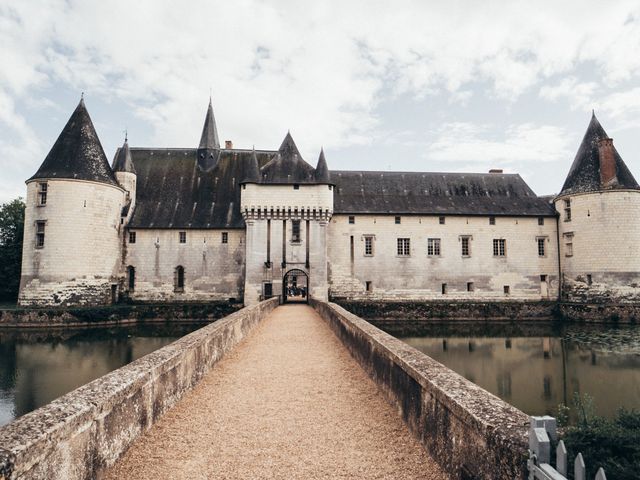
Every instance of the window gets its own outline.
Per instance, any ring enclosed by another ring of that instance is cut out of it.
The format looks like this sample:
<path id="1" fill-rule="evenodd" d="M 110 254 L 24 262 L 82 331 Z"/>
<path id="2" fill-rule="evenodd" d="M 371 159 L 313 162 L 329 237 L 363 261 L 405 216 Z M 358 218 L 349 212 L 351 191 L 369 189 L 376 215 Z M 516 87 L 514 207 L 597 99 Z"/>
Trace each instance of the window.
<path id="1" fill-rule="evenodd" d="M 134 231 L 130 231 L 129 234 L 129 243 L 131 244 L 136 243 L 136 232 Z"/>
<path id="2" fill-rule="evenodd" d="M 570 199 L 566 199 L 565 201 L 564 199 L 564 221 L 566 222 L 570 222 L 571 220 L 571 201 Z"/>
<path id="3" fill-rule="evenodd" d="M 447 294 L 447 285 L 446 283 L 442 283 L 441 286 L 441 292 L 443 295 Z"/>
<path id="4" fill-rule="evenodd" d="M 470 237 L 466 236 L 462 236 L 464 237 L 461 237 L 461 253 L 463 257 L 469 257 L 470 255 Z"/>
<path id="5" fill-rule="evenodd" d="M 397 255 L 400 256 L 409 256 L 410 254 L 410 239 L 408 238 L 398 238 L 397 241 Z"/>
<path id="6" fill-rule="evenodd" d="M 445 223 L 445 218 L 444 216 L 440 216 L 439 219 L 439 224 L 444 225 Z"/>
<path id="7" fill-rule="evenodd" d="M 493 239 L 493 255 L 496 256 L 505 256 L 506 254 L 506 240 L 504 239 Z"/>
<path id="8" fill-rule="evenodd" d="M 494 216 L 490 216 L 492 217 L 489 217 L 489 223 L 490 225 L 494 225 L 496 224 L 496 220 Z"/>
<path id="9" fill-rule="evenodd" d="M 294 190 L 299 190 L 299 186 L 298 184 L 294 184 L 293 187 Z"/>
<path id="10" fill-rule="evenodd" d="M 47 197 L 48 185 L 46 182 L 43 182 L 38 184 L 38 206 L 42 206 L 46 205 L 47 201 Z"/>
<path id="11" fill-rule="evenodd" d="M 135 287 L 135 269 L 132 265 L 127 267 L 128 287 L 129 291 L 133 291 Z"/>
<path id="12" fill-rule="evenodd" d="M 226 244 L 228 243 L 228 232 L 222 232 L 221 235 L 221 243 Z"/>
<path id="13" fill-rule="evenodd" d="M 353 216 L 349 216 L 348 219 L 348 223 L 351 224 L 355 224 L 355 217 Z"/>
<path id="14" fill-rule="evenodd" d="M 373 256 L 373 236 L 365 236 L 364 239 L 364 255 L 367 256 Z"/>
<path id="15" fill-rule="evenodd" d="M 543 257 L 546 255 L 545 245 L 547 238 L 548 237 L 539 237 L 535 240 L 537 241 L 538 256 Z"/>
<path id="16" fill-rule="evenodd" d="M 467 282 L 467 292 L 473 292 L 474 290 L 474 282 Z"/>
<path id="17" fill-rule="evenodd" d="M 182 231 L 180 232 L 179 233 L 179 243 L 183 244 L 186 243 L 186 232 Z"/>
<path id="18" fill-rule="evenodd" d="M 300 232 L 300 220 L 293 220 L 292 223 L 292 242 L 299 242 L 301 241 Z"/>
<path id="19" fill-rule="evenodd" d="M 184 290 L 185 280 L 184 271 L 184 267 L 180 266 L 177 266 L 175 272 L 175 289 L 174 287 L 175 292 L 183 292 Z"/>
<path id="20" fill-rule="evenodd" d="M 439 256 L 440 254 L 440 239 L 438 238 L 429 238 L 428 241 L 428 256 Z"/>
<path id="21" fill-rule="evenodd" d="M 544 226 L 544 217 L 538 217 L 538 225 L 542 226 L 543 224 Z"/>
<path id="22" fill-rule="evenodd" d="M 401 224 L 401 218 L 400 216 L 396 216 L 395 219 L 395 224 Z"/>
<path id="23" fill-rule="evenodd" d="M 573 233 L 566 233 L 562 236 L 564 236 L 565 250 L 565 257 L 569 257 L 573 256 Z"/>
<path id="24" fill-rule="evenodd" d="M 590 274 L 588 274 L 586 275 L 587 279 L 587 283 L 588 285 L 592 285 L 593 281 L 592 279 L 592 275 Z"/>
<path id="25" fill-rule="evenodd" d="M 366 292 L 371 292 L 372 290 L 372 282 L 370 281 L 366 281 L 365 284 Z"/>
<path id="26" fill-rule="evenodd" d="M 540 281 L 543 282 L 547 282 L 547 275 L 543 274 L 541 275 L 540 276 Z"/>
<path id="27" fill-rule="evenodd" d="M 504 287 L 503 285 L 503 291 L 505 295 L 509 295 L 510 293 L 510 287 L 509 285 L 505 285 Z"/>
<path id="28" fill-rule="evenodd" d="M 37 221 L 36 224 L 36 248 L 43 248 L 45 243 L 45 226 L 46 222 L 42 221 Z"/>

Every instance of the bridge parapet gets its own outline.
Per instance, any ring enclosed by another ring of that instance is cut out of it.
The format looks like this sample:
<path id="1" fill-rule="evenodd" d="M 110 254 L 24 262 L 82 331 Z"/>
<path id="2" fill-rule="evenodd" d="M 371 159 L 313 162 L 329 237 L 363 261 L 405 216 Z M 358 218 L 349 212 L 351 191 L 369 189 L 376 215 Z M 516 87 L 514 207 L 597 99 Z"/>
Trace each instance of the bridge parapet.
<path id="1" fill-rule="evenodd" d="M 389 400 L 397 406 L 405 422 L 426 448 L 452 477 L 464 480 L 526 479 L 529 416 L 481 388 L 419 351 L 379 329 L 335 304 L 310 299 L 311 304 L 328 323 L 362 367 L 381 388 Z"/>
<path id="2" fill-rule="evenodd" d="M 229 315 L 121 368 L 99 378 L 0 428 L 0 480 L 37 479 L 72 480 L 98 477 L 103 469 L 114 464 L 133 442 L 148 429 L 191 388 L 201 380 L 211 367 L 236 345 L 269 313 L 278 305 L 278 300 L 273 298 Z"/>

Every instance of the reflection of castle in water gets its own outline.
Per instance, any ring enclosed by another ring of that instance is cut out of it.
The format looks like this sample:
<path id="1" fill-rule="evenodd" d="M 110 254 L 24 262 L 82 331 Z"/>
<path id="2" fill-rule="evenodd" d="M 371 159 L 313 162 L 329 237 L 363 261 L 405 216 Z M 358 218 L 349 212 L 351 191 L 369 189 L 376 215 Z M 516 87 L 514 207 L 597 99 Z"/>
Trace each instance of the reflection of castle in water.
<path id="1" fill-rule="evenodd" d="M 466 338 L 460 337 L 436 338 L 420 337 L 402 339 L 470 380 L 529 414 L 555 414 L 559 403 L 571 404 L 575 392 L 582 394 L 587 393 L 594 398 L 595 407 L 598 414 L 612 416 L 619 407 L 640 408 L 640 349 L 634 347 L 640 337 L 640 330 L 628 330 L 617 336 L 613 335 L 613 343 L 605 350 L 596 349 L 591 342 L 575 341 L 576 338 L 594 338 L 598 340 L 601 335 L 598 331 L 592 337 L 580 332 L 561 337 L 548 336 L 540 337 L 482 337 Z"/>

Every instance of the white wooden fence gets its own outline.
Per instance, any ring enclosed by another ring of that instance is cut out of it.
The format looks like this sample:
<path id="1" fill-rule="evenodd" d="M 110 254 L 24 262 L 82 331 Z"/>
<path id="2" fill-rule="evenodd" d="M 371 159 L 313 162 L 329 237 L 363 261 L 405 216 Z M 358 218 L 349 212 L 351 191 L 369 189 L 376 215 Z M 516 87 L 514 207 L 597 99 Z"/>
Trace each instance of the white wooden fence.
<path id="1" fill-rule="evenodd" d="M 567 451 L 563 441 L 558 442 L 556 450 L 556 467 L 551 466 L 551 441 L 557 442 L 557 424 L 555 418 L 548 416 L 532 416 L 529 434 L 529 459 L 527 464 L 529 472 L 528 480 L 567 480 L 568 464 Z M 586 470 L 583 456 L 579 452 L 574 461 L 574 480 L 586 480 Z M 596 473 L 595 480 L 606 480 L 605 471 L 601 468 Z"/>

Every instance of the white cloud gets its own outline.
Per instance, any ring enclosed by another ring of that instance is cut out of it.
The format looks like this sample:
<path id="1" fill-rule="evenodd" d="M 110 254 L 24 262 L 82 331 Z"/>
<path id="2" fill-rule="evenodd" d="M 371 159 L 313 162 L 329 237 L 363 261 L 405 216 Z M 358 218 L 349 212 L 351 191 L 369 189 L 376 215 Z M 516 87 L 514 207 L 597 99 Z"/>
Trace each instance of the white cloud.
<path id="1" fill-rule="evenodd" d="M 565 130 L 554 126 L 526 124 L 510 126 L 502 135 L 492 135 L 493 128 L 489 125 L 479 125 L 467 123 L 447 123 L 437 132 L 437 139 L 427 148 L 426 156 L 429 160 L 453 163 L 462 163 L 466 166 L 472 163 L 483 165 L 484 169 L 495 167 L 511 168 L 515 165 L 524 162 L 544 163 L 557 161 L 566 158 L 570 153 L 571 142 L 568 138 Z"/>
<path id="2" fill-rule="evenodd" d="M 554 85 L 544 85 L 540 88 L 539 97 L 555 102 L 562 99 L 566 99 L 569 103 L 572 109 L 590 109 L 595 103 L 594 95 L 599 86 L 598 82 L 580 82 L 575 76 L 570 76 L 563 79 L 558 83 Z"/>

